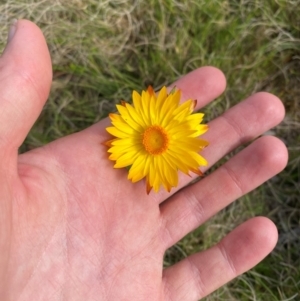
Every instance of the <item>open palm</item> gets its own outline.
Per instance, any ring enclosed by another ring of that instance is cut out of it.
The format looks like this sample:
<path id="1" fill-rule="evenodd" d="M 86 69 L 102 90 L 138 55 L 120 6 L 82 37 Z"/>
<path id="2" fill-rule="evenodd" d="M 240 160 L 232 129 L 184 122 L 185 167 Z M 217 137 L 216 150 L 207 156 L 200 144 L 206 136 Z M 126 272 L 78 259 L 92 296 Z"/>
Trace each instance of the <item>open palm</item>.
<path id="1" fill-rule="evenodd" d="M 15 26 L 16 30 L 1 58 L 0 81 L 1 88 L 0 103 L 0 255 L 0 299 L 4 301 L 47 300 L 132 300 L 187 301 L 198 300 L 255 265 L 271 251 L 277 240 L 276 228 L 271 221 L 262 217 L 251 219 L 237 228 L 216 245 L 205 251 L 189 257 L 164 271 L 162 265 L 164 252 L 184 236 L 234 200 L 261 184 L 284 168 L 287 158 L 286 148 L 278 139 L 266 136 L 258 139 L 218 169 L 198 182 L 171 194 L 164 192 L 146 194 L 144 181 L 134 184 L 128 182 L 126 170 L 113 169 L 113 163 L 107 159 L 107 148 L 102 143 L 110 138 L 105 129 L 109 120 L 104 120 L 83 131 L 55 141 L 45 146 L 18 156 L 18 149 L 40 112 L 48 95 L 51 82 L 51 63 L 45 41 L 39 29 L 29 21 L 21 20 Z M 211 165 L 241 144 L 255 138 L 280 122 L 284 114 L 283 106 L 275 96 L 265 93 L 257 93 L 211 122 L 205 138 L 211 145 L 202 153 Z M 183 100 L 190 98 L 198 99 L 198 110 L 223 92 L 225 85 L 224 75 L 213 67 L 203 67 L 176 81 L 176 86 L 182 90 Z M 192 179 L 181 175 L 180 189 Z"/>

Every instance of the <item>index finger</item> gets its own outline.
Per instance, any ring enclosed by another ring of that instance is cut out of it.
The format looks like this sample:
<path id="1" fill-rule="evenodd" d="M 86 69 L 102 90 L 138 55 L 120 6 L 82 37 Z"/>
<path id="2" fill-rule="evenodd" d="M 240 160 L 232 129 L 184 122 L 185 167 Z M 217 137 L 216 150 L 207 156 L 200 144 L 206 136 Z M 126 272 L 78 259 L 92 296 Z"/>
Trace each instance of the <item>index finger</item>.
<path id="1" fill-rule="evenodd" d="M 202 107 L 220 95 L 225 90 L 226 82 L 224 75 L 219 69 L 212 67 L 202 67 L 190 73 L 176 81 L 169 89 L 175 86 L 181 91 L 181 101 L 184 101 L 188 99 L 197 99 L 197 104 L 196 109 Z M 105 119 L 81 133 L 83 135 L 82 139 L 90 139 L 88 137 L 97 137 L 100 139 L 94 142 L 98 145 L 113 138 L 111 137 L 105 129 L 110 123 L 110 119 Z M 114 173 L 117 179 L 124 178 L 124 185 L 122 180 L 122 185 L 134 186 L 135 193 L 141 192 L 140 195 L 147 198 L 145 191 L 145 180 L 134 184 L 128 182 L 125 169 L 115 169 Z M 161 189 L 158 193 L 150 193 L 150 198 L 155 199 L 154 203 L 159 203 L 171 194 L 165 192 Z M 107 148 L 102 147 L 100 152 L 104 151 L 103 158 L 107 159 Z M 192 178 L 185 176 L 185 181 L 180 184 L 181 186 L 186 184 Z M 95 147 L 94 149 L 99 157 L 99 147 Z M 109 168 L 113 168 L 113 163 L 110 161 L 110 167 L 106 164 Z M 172 192 L 176 191 L 174 188 Z M 124 189 L 128 189 L 124 187 Z"/>

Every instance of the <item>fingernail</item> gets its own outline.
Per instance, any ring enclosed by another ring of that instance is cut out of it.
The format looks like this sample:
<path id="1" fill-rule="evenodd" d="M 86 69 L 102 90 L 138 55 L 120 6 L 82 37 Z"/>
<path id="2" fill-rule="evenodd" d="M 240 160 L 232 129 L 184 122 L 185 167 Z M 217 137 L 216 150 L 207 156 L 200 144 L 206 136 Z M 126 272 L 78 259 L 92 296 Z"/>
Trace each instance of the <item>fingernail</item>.
<path id="1" fill-rule="evenodd" d="M 10 25 L 8 36 L 8 41 L 9 43 L 12 39 L 16 31 L 17 25 L 18 20 L 17 19 L 13 19 Z"/>

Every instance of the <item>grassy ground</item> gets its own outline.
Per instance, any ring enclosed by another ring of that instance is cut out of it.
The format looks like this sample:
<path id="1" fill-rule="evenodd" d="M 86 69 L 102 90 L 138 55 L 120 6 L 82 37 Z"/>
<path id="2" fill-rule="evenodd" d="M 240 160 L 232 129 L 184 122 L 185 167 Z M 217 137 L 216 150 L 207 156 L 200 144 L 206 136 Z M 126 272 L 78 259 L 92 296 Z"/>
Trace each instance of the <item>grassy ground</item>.
<path id="1" fill-rule="evenodd" d="M 234 203 L 167 252 L 164 264 L 169 265 L 194 252 L 207 248 L 243 221 L 255 215 L 267 215 L 277 224 L 280 234 L 279 242 L 274 252 L 255 268 L 219 290 L 204 300 L 258 300 L 267 301 L 300 300 L 300 239 L 300 209 L 298 192 L 300 169 L 300 113 L 299 109 L 300 87 L 300 0 L 181 0 L 137 0 L 133 1 L 119 0 L 69 0 L 41 1 L 1 0 L 0 5 L 0 47 L 4 48 L 8 24 L 14 18 L 26 18 L 35 22 L 42 28 L 48 42 L 53 61 L 54 78 L 51 96 L 41 116 L 22 147 L 23 151 L 42 145 L 54 139 L 84 128 L 106 116 L 120 99 L 129 99 L 132 89 L 140 90 L 151 83 L 156 87 L 170 83 L 178 77 L 202 65 L 213 65 L 223 70 L 228 80 L 228 87 L 225 93 L 205 110 L 210 120 L 251 93 L 263 90 L 274 93 L 283 99 L 287 112 L 286 120 L 271 133 L 282 138 L 288 146 L 290 158 L 288 166 L 283 172 L 252 193 Z"/>

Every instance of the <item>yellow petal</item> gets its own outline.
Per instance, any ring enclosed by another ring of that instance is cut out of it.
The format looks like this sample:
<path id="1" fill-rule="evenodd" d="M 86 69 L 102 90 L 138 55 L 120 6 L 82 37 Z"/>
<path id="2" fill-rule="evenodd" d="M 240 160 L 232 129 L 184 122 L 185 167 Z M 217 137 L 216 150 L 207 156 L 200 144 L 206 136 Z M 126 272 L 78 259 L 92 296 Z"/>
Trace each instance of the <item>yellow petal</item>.
<path id="1" fill-rule="evenodd" d="M 142 109 L 141 97 L 139 93 L 135 91 L 134 92 L 133 90 L 132 95 L 133 104 L 135 108 L 139 113 Z"/>
<path id="2" fill-rule="evenodd" d="M 126 167 L 132 165 L 135 159 L 138 154 L 139 153 L 133 152 L 127 152 L 129 153 L 122 154 L 116 161 L 114 168 L 119 168 Z"/>
<path id="3" fill-rule="evenodd" d="M 141 155 L 135 160 L 130 168 L 128 176 L 128 179 L 132 181 L 132 182 L 136 182 L 140 180 L 145 177 L 144 168 L 144 163 L 147 155 L 145 154 L 143 155 Z"/>
<path id="4" fill-rule="evenodd" d="M 160 113 L 163 105 L 167 96 L 167 89 L 164 85 L 160 91 L 157 97 L 156 104 L 156 110 L 158 114 Z"/>
<path id="5" fill-rule="evenodd" d="M 115 127 L 108 127 L 106 128 L 107 132 L 116 137 L 121 138 L 126 138 L 130 137 L 130 134 L 129 134 L 125 132 L 121 131 Z"/>

